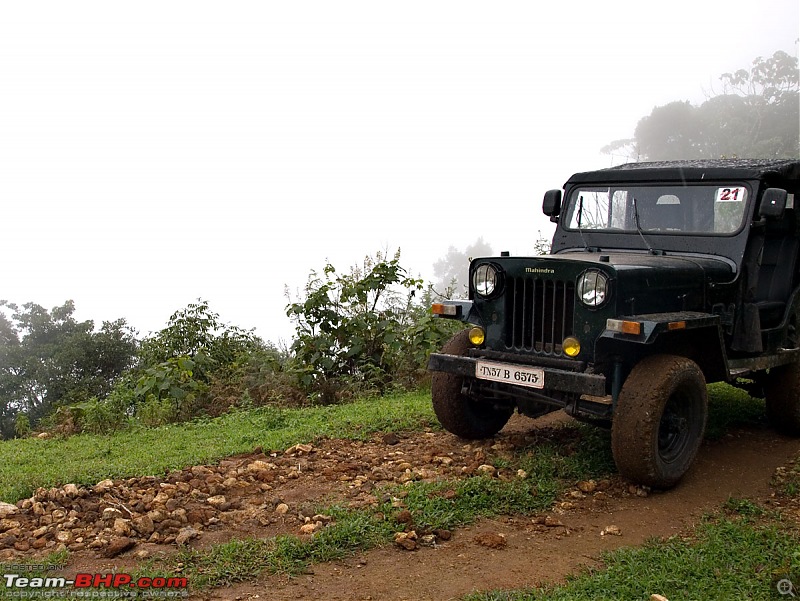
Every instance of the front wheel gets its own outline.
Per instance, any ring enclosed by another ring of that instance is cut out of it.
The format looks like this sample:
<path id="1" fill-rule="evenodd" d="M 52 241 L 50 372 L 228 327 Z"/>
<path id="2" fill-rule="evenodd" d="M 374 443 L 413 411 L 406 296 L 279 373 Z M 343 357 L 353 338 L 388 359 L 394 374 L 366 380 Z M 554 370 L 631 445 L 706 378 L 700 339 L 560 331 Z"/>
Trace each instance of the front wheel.
<path id="1" fill-rule="evenodd" d="M 656 355 L 645 359 L 635 366 L 623 385 L 614 414 L 612 426 L 612 451 L 619 472 L 625 477 L 638 483 L 656 488 L 669 488 L 677 484 L 688 470 L 698 451 L 704 434 L 707 417 L 707 391 L 704 376 L 695 362 L 684 357 L 668 355 Z"/>
<path id="2" fill-rule="evenodd" d="M 432 376 L 432 400 L 435 413 L 440 423 L 448 431 L 465 439 L 479 439 L 491 437 L 502 429 L 513 413 L 513 409 L 480 402 L 462 394 L 463 377 L 444 372 L 434 372 Z M 444 345 L 441 352 L 445 354 L 463 356 L 471 347 L 468 337 L 468 330 L 456 334 Z"/>

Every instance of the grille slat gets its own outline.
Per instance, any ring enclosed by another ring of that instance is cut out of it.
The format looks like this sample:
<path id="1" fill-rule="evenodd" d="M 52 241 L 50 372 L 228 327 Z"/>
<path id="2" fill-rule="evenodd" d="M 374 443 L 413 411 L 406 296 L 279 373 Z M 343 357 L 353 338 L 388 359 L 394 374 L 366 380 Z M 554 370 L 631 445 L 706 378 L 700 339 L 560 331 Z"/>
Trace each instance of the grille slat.
<path id="1" fill-rule="evenodd" d="M 522 351 L 531 351 L 553 356 L 562 354 L 561 341 L 572 332 L 574 314 L 575 292 L 574 283 L 540 278 L 517 278 L 507 277 L 505 344 L 507 348 Z"/>

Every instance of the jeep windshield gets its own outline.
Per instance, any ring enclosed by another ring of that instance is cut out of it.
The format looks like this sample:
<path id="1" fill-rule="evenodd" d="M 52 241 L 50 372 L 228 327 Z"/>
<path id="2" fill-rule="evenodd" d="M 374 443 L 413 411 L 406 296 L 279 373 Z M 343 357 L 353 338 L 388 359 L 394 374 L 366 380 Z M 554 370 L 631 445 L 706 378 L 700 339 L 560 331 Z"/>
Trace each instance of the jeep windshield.
<path id="1" fill-rule="evenodd" d="M 742 225 L 749 194 L 746 186 L 740 184 L 710 185 L 663 186 L 630 186 L 622 185 L 581 187 L 571 190 L 564 222 L 567 229 L 584 231 L 637 232 L 637 218 L 642 231 L 648 233 L 720 235 L 731 235 L 738 231 Z"/>

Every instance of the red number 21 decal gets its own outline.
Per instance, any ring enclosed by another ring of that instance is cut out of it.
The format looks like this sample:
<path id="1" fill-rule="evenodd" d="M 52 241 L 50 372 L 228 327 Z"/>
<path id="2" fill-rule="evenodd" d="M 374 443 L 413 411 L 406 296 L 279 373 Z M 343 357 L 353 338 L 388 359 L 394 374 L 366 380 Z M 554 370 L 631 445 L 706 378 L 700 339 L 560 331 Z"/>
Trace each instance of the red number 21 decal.
<path id="1" fill-rule="evenodd" d="M 735 188 L 731 189 L 730 188 L 726 188 L 721 191 L 720 201 L 738 201 L 739 188 Z"/>

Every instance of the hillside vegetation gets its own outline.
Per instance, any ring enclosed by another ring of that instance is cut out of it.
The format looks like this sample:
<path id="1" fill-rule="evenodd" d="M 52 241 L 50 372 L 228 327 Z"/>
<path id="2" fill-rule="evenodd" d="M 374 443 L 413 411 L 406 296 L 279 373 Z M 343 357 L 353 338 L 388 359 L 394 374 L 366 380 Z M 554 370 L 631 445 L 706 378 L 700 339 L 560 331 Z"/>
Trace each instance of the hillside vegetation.
<path id="1" fill-rule="evenodd" d="M 233 408 L 284 407 L 328 405 L 357 397 L 378 396 L 417 388 L 426 381 L 425 363 L 430 352 L 450 337 L 457 324 L 434 319 L 428 310 L 435 292 L 420 280 L 409 277 L 400 263 L 399 251 L 392 257 L 379 254 L 342 273 L 328 263 L 320 273 L 312 271 L 300 299 L 288 299 L 287 314 L 297 330 L 290 347 L 280 348 L 259 338 L 253 331 L 227 324 L 201 299 L 174 313 L 162 330 L 140 340 L 124 319 L 104 323 L 96 330 L 92 321 L 76 322 L 72 300 L 49 311 L 32 302 L 21 306 L 0 300 L 0 435 L 10 438 L 44 430 L 64 435 L 79 433 L 106 433 L 133 427 L 152 427 L 222 414 Z"/>

